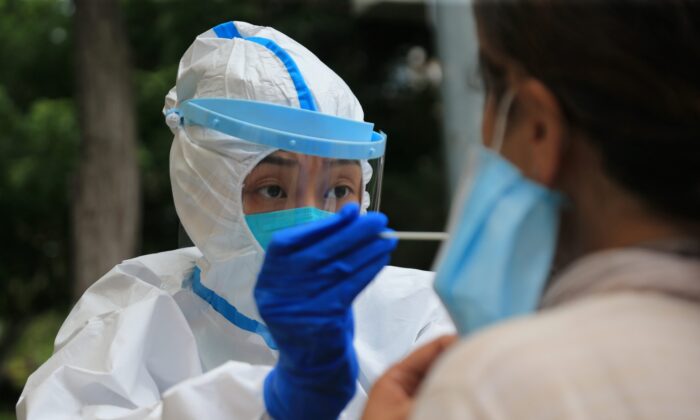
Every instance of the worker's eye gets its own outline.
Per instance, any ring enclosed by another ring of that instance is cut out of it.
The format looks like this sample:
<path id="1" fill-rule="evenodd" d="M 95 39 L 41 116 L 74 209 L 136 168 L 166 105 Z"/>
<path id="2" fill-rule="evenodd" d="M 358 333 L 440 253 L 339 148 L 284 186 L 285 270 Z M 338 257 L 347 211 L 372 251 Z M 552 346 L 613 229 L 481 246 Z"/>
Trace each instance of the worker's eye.
<path id="1" fill-rule="evenodd" d="M 346 197 L 352 193 L 352 191 L 350 187 L 346 186 L 337 186 L 332 188 L 327 192 L 326 197 L 327 198 L 342 199 Z"/>
<path id="2" fill-rule="evenodd" d="M 257 189 L 259 193 L 266 198 L 273 199 L 286 198 L 287 196 L 284 190 L 278 185 L 271 185 L 263 187 Z"/>

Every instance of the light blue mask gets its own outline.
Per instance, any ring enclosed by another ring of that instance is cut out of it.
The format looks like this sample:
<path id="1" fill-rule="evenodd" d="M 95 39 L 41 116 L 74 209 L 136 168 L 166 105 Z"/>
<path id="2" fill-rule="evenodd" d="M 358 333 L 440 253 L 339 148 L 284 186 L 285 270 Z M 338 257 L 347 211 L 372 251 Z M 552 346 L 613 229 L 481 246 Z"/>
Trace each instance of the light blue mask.
<path id="1" fill-rule="evenodd" d="M 321 210 L 314 207 L 302 207 L 278 211 L 246 215 L 245 219 L 253 235 L 264 250 L 266 250 L 272 238 L 274 232 L 299 225 L 327 218 L 334 213 Z"/>
<path id="2" fill-rule="evenodd" d="M 513 317 L 533 312 L 537 307 L 552 264 L 558 230 L 560 195 L 524 177 L 516 167 L 496 153 L 481 146 L 478 150 L 478 164 L 468 183 L 468 193 L 463 193 L 452 214 L 452 226 L 450 240 L 441 252 L 434 286 L 456 325 L 459 334 L 465 336 L 491 324 Z"/>

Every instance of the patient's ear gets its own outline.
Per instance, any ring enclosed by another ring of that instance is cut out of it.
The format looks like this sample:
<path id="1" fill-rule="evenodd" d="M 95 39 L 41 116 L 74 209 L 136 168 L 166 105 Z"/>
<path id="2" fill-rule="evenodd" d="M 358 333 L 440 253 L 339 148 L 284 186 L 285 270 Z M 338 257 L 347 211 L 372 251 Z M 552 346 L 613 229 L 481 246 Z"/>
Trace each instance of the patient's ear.
<path id="1" fill-rule="evenodd" d="M 503 147 L 503 155 L 521 169 L 525 176 L 547 187 L 552 187 L 559 173 L 562 163 L 566 127 L 560 105 L 553 93 L 542 83 L 536 79 L 529 78 L 519 83 L 515 101 L 511 109 L 507 132 Z"/>

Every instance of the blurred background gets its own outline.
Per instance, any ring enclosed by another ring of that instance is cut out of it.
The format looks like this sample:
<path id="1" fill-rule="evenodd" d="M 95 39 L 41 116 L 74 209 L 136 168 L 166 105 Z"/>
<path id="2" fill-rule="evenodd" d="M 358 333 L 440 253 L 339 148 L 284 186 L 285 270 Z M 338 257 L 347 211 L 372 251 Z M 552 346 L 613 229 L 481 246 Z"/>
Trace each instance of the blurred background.
<path id="1" fill-rule="evenodd" d="M 0 419 L 14 418 L 14 406 L 29 374 L 51 355 L 56 331 L 82 291 L 114 265 L 129 257 L 178 248 L 178 219 L 172 202 L 168 171 L 168 157 L 172 136 L 161 115 L 164 96 L 174 83 L 179 58 L 198 34 L 229 19 L 275 27 L 305 45 L 347 82 L 364 106 L 366 118 L 389 135 L 381 208 L 396 230 L 444 230 L 449 194 L 459 171 L 460 150 L 479 115 L 466 118 L 478 99 L 463 96 L 475 74 L 465 71 L 470 26 L 452 10 L 441 10 L 421 0 L 72 0 L 0 0 L 0 218 L 3 235 L 0 256 Z M 437 248 L 436 243 L 401 243 L 391 264 L 429 270 Z"/>

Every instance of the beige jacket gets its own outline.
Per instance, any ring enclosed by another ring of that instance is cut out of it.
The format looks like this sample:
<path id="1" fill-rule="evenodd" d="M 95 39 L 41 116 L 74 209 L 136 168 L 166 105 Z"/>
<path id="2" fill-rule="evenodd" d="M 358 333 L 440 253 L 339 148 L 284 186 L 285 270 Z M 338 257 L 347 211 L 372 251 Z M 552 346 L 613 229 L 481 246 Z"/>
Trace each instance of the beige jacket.
<path id="1" fill-rule="evenodd" d="M 543 299 L 543 308 L 538 314 L 490 328 L 458 344 L 441 359 L 431 373 L 419 395 L 412 419 L 700 419 L 700 257 L 642 249 L 627 249 L 599 253 L 580 260 L 558 278 Z"/>

